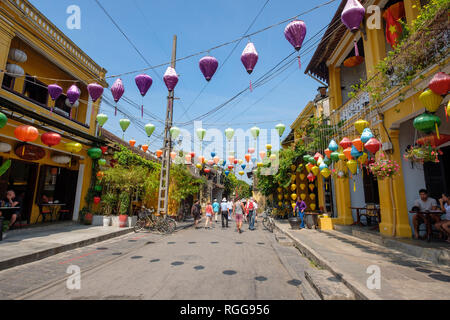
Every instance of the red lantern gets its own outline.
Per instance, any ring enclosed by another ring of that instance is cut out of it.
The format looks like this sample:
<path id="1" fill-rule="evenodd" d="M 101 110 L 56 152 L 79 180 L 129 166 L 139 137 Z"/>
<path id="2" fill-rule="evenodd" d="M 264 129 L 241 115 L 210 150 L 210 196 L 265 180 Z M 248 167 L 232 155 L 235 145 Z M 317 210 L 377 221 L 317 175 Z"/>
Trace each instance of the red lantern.
<path id="1" fill-rule="evenodd" d="M 314 160 L 317 162 L 319 158 L 323 158 L 323 154 L 322 156 L 318 151 L 314 156 Z"/>
<path id="2" fill-rule="evenodd" d="M 195 152 L 191 152 L 190 155 L 191 155 L 191 159 L 194 159 L 195 157 Z"/>
<path id="3" fill-rule="evenodd" d="M 39 134 L 38 129 L 32 126 L 28 125 L 22 125 L 17 127 L 16 128 L 14 132 L 14 133 L 17 139 L 22 140 L 20 141 L 29 142 L 34 141 L 38 138 Z"/>
<path id="4" fill-rule="evenodd" d="M 101 200 L 101 198 L 97 196 L 93 198 L 94 204 L 99 204 Z"/>
<path id="5" fill-rule="evenodd" d="M 381 143 L 375 138 L 371 138 L 364 146 L 367 150 L 374 154 L 381 148 Z"/>
<path id="6" fill-rule="evenodd" d="M 443 72 L 439 72 L 433 77 L 428 86 L 430 90 L 439 95 L 446 95 L 450 89 L 450 76 Z"/>
<path id="7" fill-rule="evenodd" d="M 352 146 L 352 142 L 349 138 L 345 137 L 344 137 L 339 144 L 343 149 L 346 149 Z"/>
<path id="8" fill-rule="evenodd" d="M 352 143 L 359 152 L 362 152 L 363 150 L 363 144 L 360 138 L 357 138 L 353 140 Z"/>
<path id="9" fill-rule="evenodd" d="M 46 132 L 41 135 L 41 141 L 46 145 L 50 147 L 54 146 L 59 144 L 61 140 L 61 135 L 57 133 L 53 132 Z"/>
<path id="10" fill-rule="evenodd" d="M 162 150 L 158 150 L 157 149 L 156 154 L 158 158 L 162 156 L 161 155 L 163 154 L 163 151 Z"/>
<path id="11" fill-rule="evenodd" d="M 131 147 L 135 147 L 134 146 L 136 142 L 133 138 L 132 140 L 129 140 L 129 143 Z"/>
<path id="12" fill-rule="evenodd" d="M 235 164 L 239 163 L 238 162 L 238 160 L 236 159 L 232 162 Z"/>
<path id="13" fill-rule="evenodd" d="M 210 169 L 209 168 L 205 168 L 204 171 L 205 173 L 209 173 L 210 171 Z"/>
<path id="14" fill-rule="evenodd" d="M 431 145 L 431 147 L 435 148 L 449 141 L 450 141 L 450 135 L 444 134 L 440 134 L 438 139 L 436 134 L 432 134 L 421 138 L 416 141 L 416 143 L 423 146 L 424 145 Z"/>
<path id="15" fill-rule="evenodd" d="M 100 150 L 101 149 L 103 154 L 106 154 L 107 150 L 108 147 L 106 146 L 100 146 Z"/>
<path id="16" fill-rule="evenodd" d="M 234 166 L 232 165 L 228 165 L 228 169 L 230 169 L 230 170 L 234 168 Z"/>
<path id="17" fill-rule="evenodd" d="M 100 171 L 98 171 L 96 175 L 96 177 L 100 180 L 103 178 L 104 174 L 104 172 Z"/>
<path id="18" fill-rule="evenodd" d="M 307 179 L 311 182 L 313 182 L 316 178 L 316 176 L 311 172 L 307 175 Z"/>

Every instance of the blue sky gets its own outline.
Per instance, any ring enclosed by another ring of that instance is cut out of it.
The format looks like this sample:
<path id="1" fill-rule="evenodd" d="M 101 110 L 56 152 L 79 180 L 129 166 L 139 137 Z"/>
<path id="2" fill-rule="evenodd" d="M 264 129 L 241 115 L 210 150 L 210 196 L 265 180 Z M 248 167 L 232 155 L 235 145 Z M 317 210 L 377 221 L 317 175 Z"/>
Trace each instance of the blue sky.
<path id="1" fill-rule="evenodd" d="M 156 65 L 170 61 L 173 34 L 178 35 L 177 59 L 241 37 L 266 0 L 226 0 L 157 1 L 135 0 L 124 1 L 112 0 L 100 0 L 100 2 L 151 64 Z M 254 81 L 294 50 L 284 37 L 283 31 L 286 23 L 268 30 L 251 37 L 259 54 L 259 60 L 251 76 L 247 74 L 240 60 L 241 53 L 247 42 L 246 38 L 241 42 L 223 68 L 218 71 L 207 86 L 198 66 L 198 61 L 202 55 L 178 62 L 176 68 L 181 77 L 174 93 L 180 100 L 175 100 L 174 113 L 174 124 L 187 121 L 212 109 L 248 86 L 250 78 Z M 31 2 L 96 62 L 107 70 L 109 75 L 142 69 L 148 66 L 111 22 L 94 0 L 32 0 Z M 204 120 L 203 127 L 223 130 L 228 127 L 248 129 L 256 122 L 265 122 L 256 125 L 262 129 L 273 129 L 278 120 L 289 126 L 309 100 L 313 99 L 319 84 L 304 74 L 304 69 L 313 54 L 313 50 L 302 58 L 302 70 L 294 63 L 283 73 Z M 249 32 L 253 32 L 296 15 L 326 1 L 270 0 Z M 144 108 L 161 119 L 165 118 L 167 90 L 160 78 L 164 74 L 166 67 L 156 69 L 158 75 L 150 70 L 146 72 L 153 78 L 153 84 L 144 99 Z M 301 17 L 307 25 L 306 41 L 329 23 L 340 1 L 336 1 Z M 74 3 L 81 8 L 81 30 L 71 30 L 66 27 L 67 16 L 66 8 Z M 140 104 L 141 97 L 134 83 L 135 73 L 121 77 L 124 82 L 126 96 Z M 119 124 L 120 114 L 116 117 L 112 108 L 102 104 L 102 112 L 108 114 L 109 119 L 104 127 L 121 137 Z M 125 134 L 126 140 L 134 137 L 139 145 L 148 141 L 146 135 L 132 124 Z M 234 46 L 234 44 L 209 52 L 219 60 L 219 68 Z M 144 123 L 150 122 L 156 125 L 156 134 L 162 134 L 163 125 L 153 118 L 144 116 Z M 163 141 L 155 136 L 150 147 L 151 151 L 161 147 Z M 123 102 L 118 103 L 139 119 L 141 114 Z M 182 128 L 192 131 L 193 125 Z M 203 93 L 193 102 L 203 88 Z M 110 86 L 115 79 L 108 79 Z M 189 108 L 187 115 L 180 116 Z M 287 127 L 283 137 L 290 131 Z M 109 89 L 105 93 L 111 97 Z"/>

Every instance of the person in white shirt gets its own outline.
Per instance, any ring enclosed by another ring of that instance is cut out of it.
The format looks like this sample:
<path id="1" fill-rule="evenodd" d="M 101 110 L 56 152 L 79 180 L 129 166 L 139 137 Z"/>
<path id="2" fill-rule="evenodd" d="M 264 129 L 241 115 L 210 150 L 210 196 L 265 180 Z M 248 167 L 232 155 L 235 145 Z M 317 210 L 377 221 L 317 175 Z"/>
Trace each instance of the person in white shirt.
<path id="1" fill-rule="evenodd" d="M 439 200 L 440 206 L 440 208 L 444 213 L 442 220 L 436 223 L 435 224 L 436 229 L 437 229 L 444 232 L 447 236 L 447 242 L 449 242 L 450 244 L 450 199 L 448 195 L 446 194 L 442 194 L 442 196 Z"/>
<path id="2" fill-rule="evenodd" d="M 426 217 L 419 212 L 424 212 L 438 209 L 437 208 L 437 204 L 436 200 L 428 196 L 428 191 L 425 189 L 420 189 L 419 192 L 420 198 L 415 201 L 413 209 L 419 211 L 413 217 L 412 221 L 414 226 L 415 235 L 415 239 L 419 239 L 419 228 L 420 224 L 425 222 Z M 429 217 L 436 223 L 440 221 L 440 215 L 433 214 Z M 430 234 L 432 230 L 427 230 L 427 233 Z"/>
<path id="3" fill-rule="evenodd" d="M 230 227 L 228 225 L 229 215 L 228 204 L 226 198 L 223 198 L 221 203 L 220 206 L 221 214 L 222 228 L 226 228 Z M 226 225 L 224 224 L 224 220 L 226 220 Z"/>

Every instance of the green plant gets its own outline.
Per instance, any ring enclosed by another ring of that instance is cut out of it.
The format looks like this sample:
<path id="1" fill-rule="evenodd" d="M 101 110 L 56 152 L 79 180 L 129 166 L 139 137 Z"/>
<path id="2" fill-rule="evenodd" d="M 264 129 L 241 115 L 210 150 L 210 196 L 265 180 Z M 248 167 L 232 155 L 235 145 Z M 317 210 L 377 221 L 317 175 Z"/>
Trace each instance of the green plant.
<path id="1" fill-rule="evenodd" d="M 119 195 L 119 213 L 122 215 L 127 215 L 129 211 L 130 203 L 130 195 L 127 193 L 124 192 Z"/>
<path id="2" fill-rule="evenodd" d="M 114 207 L 118 206 L 117 205 L 118 200 L 117 195 L 112 192 L 108 192 L 102 196 L 102 210 L 105 216 L 106 214 L 107 216 L 111 214 Z"/>
<path id="3" fill-rule="evenodd" d="M 205 180 L 196 178 L 188 171 L 184 165 L 173 165 L 171 169 L 171 178 L 173 187 L 170 194 L 172 198 L 178 202 L 185 199 L 191 195 L 197 194 L 205 183 Z"/>
<path id="4" fill-rule="evenodd" d="M 438 156 L 443 154 L 441 150 L 432 147 L 428 145 L 429 146 L 416 146 L 408 148 L 404 155 L 404 158 L 409 161 L 414 162 L 422 163 L 427 162 L 431 162 L 438 163 L 439 161 Z"/>

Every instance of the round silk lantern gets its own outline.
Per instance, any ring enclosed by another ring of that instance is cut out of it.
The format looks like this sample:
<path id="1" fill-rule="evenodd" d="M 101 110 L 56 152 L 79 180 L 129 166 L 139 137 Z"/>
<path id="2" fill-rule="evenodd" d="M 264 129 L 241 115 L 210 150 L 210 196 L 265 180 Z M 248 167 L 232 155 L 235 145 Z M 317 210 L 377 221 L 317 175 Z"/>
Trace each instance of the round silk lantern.
<path id="1" fill-rule="evenodd" d="M 228 176 L 230 172 L 230 171 L 227 170 L 224 172 L 226 176 Z"/>
<path id="2" fill-rule="evenodd" d="M 443 100 L 442 96 L 433 92 L 432 90 L 428 89 L 422 93 L 420 94 L 419 99 L 427 111 L 432 113 L 436 112 L 439 108 L 439 107 Z"/>
<path id="3" fill-rule="evenodd" d="M 251 134 L 255 140 L 258 138 L 260 132 L 260 128 L 256 127 L 252 127 L 250 130 Z"/>
<path id="4" fill-rule="evenodd" d="M 205 160 L 204 156 L 198 156 L 198 158 L 197 158 L 199 163 L 204 163 L 205 161 Z"/>
<path id="5" fill-rule="evenodd" d="M 248 152 L 249 154 L 253 154 L 255 151 L 255 149 L 253 148 L 248 148 Z"/>
<path id="6" fill-rule="evenodd" d="M 364 152 L 363 153 L 358 159 L 358 162 L 361 164 L 367 163 L 366 162 L 368 159 L 368 154 Z"/>
<path id="7" fill-rule="evenodd" d="M 218 156 L 214 156 L 213 159 L 214 163 L 217 164 L 219 163 L 220 159 Z"/>
<path id="8" fill-rule="evenodd" d="M 210 169 L 209 168 L 205 168 L 204 171 L 205 173 L 209 173 L 210 171 Z"/>
<path id="9" fill-rule="evenodd" d="M 246 172 L 242 171 L 237 172 L 240 174 L 238 175 L 242 175 L 240 176 L 244 175 L 244 173 Z"/>
<path id="10" fill-rule="evenodd" d="M 433 91 L 435 94 L 442 95 L 442 96 L 447 94 L 450 89 L 450 75 L 447 74 L 443 72 L 438 72 L 432 79 L 429 84 L 429 89 Z"/>
<path id="11" fill-rule="evenodd" d="M 97 196 L 96 195 L 93 199 L 94 204 L 99 204 L 101 200 L 101 198 Z"/>
<path id="12" fill-rule="evenodd" d="M 314 190 L 315 186 L 314 184 L 310 184 L 308 185 L 311 192 Z"/>
<path id="13" fill-rule="evenodd" d="M 233 163 L 236 165 L 238 163 L 238 159 L 234 159 Z"/>
<path id="14" fill-rule="evenodd" d="M 180 133 L 180 129 L 177 127 L 171 127 L 169 131 L 170 131 L 171 138 L 174 140 L 178 137 Z"/>
<path id="15" fill-rule="evenodd" d="M 98 114 L 96 118 L 97 121 L 99 126 L 101 127 L 107 122 L 108 118 L 109 117 L 105 114 Z"/>
<path id="16" fill-rule="evenodd" d="M 53 162 L 60 164 L 67 164 L 71 161 L 71 157 L 67 155 L 55 155 L 51 158 Z"/>
<path id="17" fill-rule="evenodd" d="M 191 159 L 192 159 L 190 154 L 186 154 L 188 155 L 185 155 L 185 160 L 187 164 L 191 164 Z"/>
<path id="18" fill-rule="evenodd" d="M 347 147 L 351 147 L 352 143 L 350 139 L 346 137 L 345 137 L 340 141 L 339 145 L 344 149 L 349 148 Z"/>
<path id="19" fill-rule="evenodd" d="M 235 158 L 233 158 L 235 157 L 230 155 L 228 158 L 230 164 L 234 163 Z"/>
<path id="20" fill-rule="evenodd" d="M 341 14 L 341 20 L 344 25 L 353 33 L 357 32 L 361 23 L 364 19 L 365 11 L 364 7 L 356 0 L 348 0 Z"/>
<path id="21" fill-rule="evenodd" d="M 322 175 L 322 176 L 327 179 L 331 174 L 331 172 L 328 168 L 324 168 L 320 171 Z"/>
<path id="22" fill-rule="evenodd" d="M 53 132 L 46 132 L 41 135 L 41 142 L 50 147 L 55 146 L 59 144 L 61 140 L 61 135 L 57 133 Z"/>
<path id="23" fill-rule="evenodd" d="M 102 96 L 104 89 L 100 84 L 96 83 L 92 83 L 88 85 L 87 88 L 89 95 L 94 103 Z"/>
<path id="24" fill-rule="evenodd" d="M 47 86 L 48 92 L 52 100 L 54 101 L 59 98 L 63 91 L 62 87 L 56 84 L 51 84 Z"/>
<path id="25" fill-rule="evenodd" d="M 319 159 L 319 158 L 323 158 L 323 157 L 318 151 L 314 156 L 314 158 L 317 162 Z"/>
<path id="26" fill-rule="evenodd" d="M 199 163 L 197 163 L 196 166 L 198 169 L 202 168 L 202 165 Z"/>
<path id="27" fill-rule="evenodd" d="M 368 127 L 369 127 L 369 122 L 365 121 L 367 120 L 360 119 L 355 122 L 354 125 L 359 134 L 362 134 L 363 130 Z"/>
<path id="28" fill-rule="evenodd" d="M 286 201 L 289 197 L 289 195 L 288 194 L 284 194 L 284 199 L 286 199 Z"/>
<path id="29" fill-rule="evenodd" d="M 217 155 L 216 154 L 215 152 L 211 152 L 211 158 L 213 158 Z"/>
<path id="30" fill-rule="evenodd" d="M 291 190 L 294 191 L 295 191 L 297 187 L 296 184 L 292 184 L 291 186 Z"/>
<path id="31" fill-rule="evenodd" d="M 313 193 L 312 192 L 309 196 L 311 200 L 314 200 L 316 197 L 317 196 Z"/>
<path id="32" fill-rule="evenodd" d="M 81 90 L 74 84 L 73 85 L 69 87 L 68 91 L 66 92 L 67 98 L 72 106 L 73 105 L 74 105 L 77 100 L 79 99 Z"/>
<path id="33" fill-rule="evenodd" d="M 163 154 L 163 151 L 161 150 L 156 150 L 156 155 L 158 158 L 162 156 L 161 155 Z"/>
<path id="34" fill-rule="evenodd" d="M 314 165 L 311 169 L 311 170 L 315 177 L 316 176 L 320 173 L 318 172 L 320 172 L 319 167 L 315 166 Z"/>
<path id="35" fill-rule="evenodd" d="M 130 142 L 129 143 L 131 147 L 135 147 L 134 146 L 136 142 L 136 140 L 132 139 L 128 141 Z"/>
<path id="36" fill-rule="evenodd" d="M 350 160 L 348 161 L 347 162 L 347 166 L 350 171 L 352 174 L 356 174 L 357 170 L 357 161 L 355 160 Z"/>
<path id="37" fill-rule="evenodd" d="M 297 198 L 297 194 L 293 193 L 292 195 L 291 193 L 291 199 L 295 201 Z"/>
<path id="38" fill-rule="evenodd" d="M 332 151 L 331 150 L 327 148 L 327 149 L 324 150 L 324 154 L 325 153 L 327 158 L 330 159 Z"/>
<path id="39" fill-rule="evenodd" d="M 284 32 L 285 37 L 294 48 L 297 51 L 301 50 L 302 44 L 306 35 L 306 24 L 301 20 L 295 20 L 291 22 L 285 27 Z"/>
<path id="40" fill-rule="evenodd" d="M 309 156 L 308 154 L 307 154 L 303 156 L 303 160 L 306 162 L 308 162 Z"/>
<path id="41" fill-rule="evenodd" d="M 339 160 L 346 160 L 347 159 L 346 155 L 342 152 L 338 155 Z"/>
<path id="42" fill-rule="evenodd" d="M 263 163 L 262 162 L 258 162 L 257 165 L 258 169 L 259 168 L 263 166 Z"/>
<path id="43" fill-rule="evenodd" d="M 363 143 L 360 138 L 357 138 L 352 141 L 353 146 L 355 147 L 357 151 L 361 152 L 363 149 Z"/>
<path id="44" fill-rule="evenodd" d="M 359 158 L 362 154 L 362 152 L 358 151 L 356 147 L 353 144 L 351 152 L 351 156 L 355 159 Z"/>
<path id="45" fill-rule="evenodd" d="M 97 148 L 93 147 L 95 148 L 90 148 L 87 152 L 88 156 L 92 159 L 95 160 L 100 158 L 102 154 L 102 150 L 99 148 Z"/>
<path id="46" fill-rule="evenodd" d="M 281 207 L 283 203 L 280 201 L 278 203 L 279 208 L 280 207 Z"/>
<path id="47" fill-rule="evenodd" d="M 241 167 L 244 171 L 246 167 L 246 164 L 241 164 Z"/>
<path id="48" fill-rule="evenodd" d="M 430 133 L 435 129 L 440 126 L 441 122 L 440 118 L 438 116 L 428 113 L 423 113 L 414 119 L 413 124 L 414 128 L 415 128 L 420 131 L 426 133 Z"/>
<path id="49" fill-rule="evenodd" d="M 173 151 L 171 153 L 170 151 L 170 156 L 172 160 L 176 160 L 175 159 L 177 155 L 177 153 Z"/>
<path id="50" fill-rule="evenodd" d="M 291 176 L 291 181 L 294 182 L 296 181 L 296 176 L 297 175 L 293 174 Z"/>
<path id="51" fill-rule="evenodd" d="M 234 168 L 233 165 L 228 165 L 228 169 L 232 170 Z"/>
<path id="52" fill-rule="evenodd" d="M 305 174 L 301 173 L 300 176 L 299 174 L 300 180 L 304 180 L 305 178 Z"/>
<path id="53" fill-rule="evenodd" d="M 313 212 L 316 208 L 316 204 L 315 203 L 311 203 L 310 206 L 311 210 L 313 210 Z"/>
<path id="54" fill-rule="evenodd" d="M 293 164 L 291 166 L 290 165 L 291 171 L 295 171 L 296 170 L 296 166 Z"/>
<path id="55" fill-rule="evenodd" d="M 174 68 L 170 66 L 168 67 L 167 67 L 166 71 L 163 77 L 164 82 L 169 92 L 173 91 L 178 82 L 178 76 Z"/>
<path id="56" fill-rule="evenodd" d="M 129 119 L 120 119 L 119 123 L 122 130 L 124 132 L 126 131 L 130 124 L 131 123 Z"/>
<path id="57" fill-rule="evenodd" d="M 266 148 L 269 152 L 272 148 L 272 145 L 271 144 L 267 144 L 266 147 Z"/>
<path id="58" fill-rule="evenodd" d="M 366 143 L 365 143 L 364 147 L 369 151 L 374 154 L 381 148 L 381 144 L 376 138 L 372 138 Z"/>
<path id="59" fill-rule="evenodd" d="M 206 80 L 206 81 L 210 81 L 213 76 L 215 73 L 218 67 L 218 60 L 215 58 L 211 56 L 205 56 L 199 60 L 199 67 Z"/>
<path id="60" fill-rule="evenodd" d="M 15 137 L 21 141 L 27 142 L 31 142 L 34 141 L 38 138 L 39 134 L 38 129 L 32 126 L 28 125 L 22 125 L 15 128 L 14 133 Z"/>
<path id="61" fill-rule="evenodd" d="M 311 172 L 307 175 L 307 177 L 310 182 L 313 182 L 315 180 L 316 176 Z"/>
<path id="62" fill-rule="evenodd" d="M 310 163 L 309 162 L 306 166 L 307 171 L 310 172 L 311 172 L 311 170 L 314 165 Z"/>
<path id="63" fill-rule="evenodd" d="M 282 188 L 281 187 L 277 187 L 277 190 L 280 194 L 282 192 Z"/>
<path id="64" fill-rule="evenodd" d="M 67 142 L 69 143 L 65 143 L 64 146 L 65 150 L 71 153 L 77 153 L 82 150 L 82 145 L 80 143 L 74 142 Z"/>
<path id="65" fill-rule="evenodd" d="M 100 146 L 100 150 L 101 149 L 103 154 L 106 154 L 108 147 L 106 146 Z"/>
<path id="66" fill-rule="evenodd" d="M 306 194 L 305 193 L 301 193 L 303 194 L 300 194 L 300 198 L 303 200 L 307 199 L 306 198 Z"/>
<path id="67" fill-rule="evenodd" d="M 339 161 L 339 152 L 335 151 L 331 153 L 331 160 L 335 162 Z"/>
<path id="68" fill-rule="evenodd" d="M 319 166 L 319 170 L 321 171 L 325 168 L 329 168 L 328 167 L 325 163 L 322 162 Z"/>
<path id="69" fill-rule="evenodd" d="M 200 141 L 203 141 L 206 134 L 206 129 L 200 128 L 199 127 L 196 131 L 197 136 Z"/>
<path id="70" fill-rule="evenodd" d="M 331 140 L 328 146 L 328 149 L 332 151 L 333 152 L 337 150 L 338 148 L 338 146 L 336 142 L 334 141 L 336 140 Z"/>
<path id="71" fill-rule="evenodd" d="M 106 159 L 100 158 L 102 159 L 98 159 L 98 164 L 101 166 L 105 166 L 106 164 Z"/>
<path id="72" fill-rule="evenodd" d="M 308 158 L 308 162 L 313 165 L 317 163 L 316 162 L 312 156 L 309 156 Z"/>
<path id="73" fill-rule="evenodd" d="M 301 190 L 305 190 L 306 186 L 306 185 L 302 183 L 301 185 L 300 183 L 300 188 Z"/>
<path id="74" fill-rule="evenodd" d="M 266 152 L 264 151 L 260 151 L 259 154 L 262 161 L 265 157 L 266 155 Z"/>
<path id="75" fill-rule="evenodd" d="M 281 194 L 278 195 L 278 200 L 282 200 L 283 199 L 283 195 Z"/>
<path id="76" fill-rule="evenodd" d="M 5 114 L 1 112 L 0 113 L 0 129 L 4 127 L 6 124 L 8 120 Z"/>
<path id="77" fill-rule="evenodd" d="M 325 165 L 329 165 L 333 162 L 328 158 L 330 157 L 326 156 L 323 161 L 323 163 L 327 164 Z M 331 157 L 331 152 L 330 155 Z"/>
<path id="78" fill-rule="evenodd" d="M 258 60 L 258 54 L 253 43 L 252 42 L 248 42 L 241 55 L 241 61 L 245 68 L 249 75 L 250 74 L 251 74 Z"/>
<path id="79" fill-rule="evenodd" d="M 208 160 L 207 164 L 210 166 L 212 166 L 214 163 L 214 161 L 212 160 Z"/>
<path id="80" fill-rule="evenodd" d="M 370 139 L 374 137 L 373 134 L 369 128 L 365 128 L 362 133 L 360 139 L 363 144 L 364 144 Z"/>
<path id="81" fill-rule="evenodd" d="M 234 133 L 234 129 L 230 128 L 228 128 L 225 130 L 225 134 L 228 141 L 231 141 L 232 137 L 233 139 Z"/>
<path id="82" fill-rule="evenodd" d="M 348 159 L 346 160 L 351 160 L 352 158 L 351 151 L 352 153 L 352 147 L 354 146 L 346 148 L 343 152 L 345 156 Z"/>
<path id="83" fill-rule="evenodd" d="M 283 134 L 285 130 L 286 126 L 284 124 L 280 123 L 281 124 L 277 124 L 275 127 L 275 128 L 277 131 L 279 135 L 280 138 Z"/>
<path id="84" fill-rule="evenodd" d="M 196 158 L 195 157 L 195 152 L 191 152 L 190 154 L 192 159 Z"/>
<path id="85" fill-rule="evenodd" d="M 149 139 L 150 137 L 154 131 L 155 130 L 155 126 L 153 124 L 149 123 L 145 125 L 145 130 L 148 137 Z"/>
<path id="86" fill-rule="evenodd" d="M 251 159 L 251 155 L 250 154 L 246 154 L 244 157 L 247 163 L 249 163 Z"/>
<path id="87" fill-rule="evenodd" d="M 141 145 L 143 146 L 141 147 L 144 152 L 148 152 L 147 151 L 149 147 L 148 145 L 144 144 L 145 145 Z"/>

